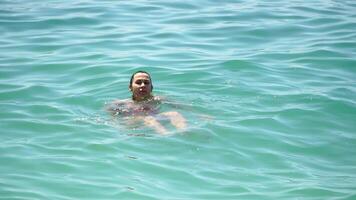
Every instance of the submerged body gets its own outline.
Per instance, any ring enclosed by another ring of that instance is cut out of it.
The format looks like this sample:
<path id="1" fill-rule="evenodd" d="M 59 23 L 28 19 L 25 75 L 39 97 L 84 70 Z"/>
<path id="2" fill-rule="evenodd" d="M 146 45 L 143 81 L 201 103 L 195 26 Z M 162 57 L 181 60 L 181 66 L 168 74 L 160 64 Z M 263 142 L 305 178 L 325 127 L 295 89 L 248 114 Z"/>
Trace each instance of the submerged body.
<path id="1" fill-rule="evenodd" d="M 149 101 L 140 102 L 136 102 L 130 99 L 124 100 L 117 100 L 113 101 L 110 108 L 113 113 L 113 115 L 118 115 L 126 117 L 129 116 L 137 116 L 154 115 L 159 113 L 159 105 L 161 104 L 161 100 L 159 98 L 155 98 Z"/>
<path id="2" fill-rule="evenodd" d="M 146 72 L 142 71 L 138 71 L 132 75 L 130 82 L 129 88 L 132 93 L 132 99 L 122 100 L 116 100 L 111 103 L 108 108 L 108 111 L 112 113 L 112 115 L 122 117 L 133 117 L 134 121 L 142 121 L 147 126 L 154 129 L 157 132 L 161 134 L 165 134 L 168 132 L 166 129 L 158 120 L 164 118 L 169 119 L 172 125 L 179 129 L 184 129 L 186 126 L 186 121 L 184 117 L 179 113 L 175 111 L 166 112 L 160 113 L 159 108 L 162 101 L 161 97 L 156 97 L 152 95 L 152 90 L 153 88 L 150 75 Z"/>

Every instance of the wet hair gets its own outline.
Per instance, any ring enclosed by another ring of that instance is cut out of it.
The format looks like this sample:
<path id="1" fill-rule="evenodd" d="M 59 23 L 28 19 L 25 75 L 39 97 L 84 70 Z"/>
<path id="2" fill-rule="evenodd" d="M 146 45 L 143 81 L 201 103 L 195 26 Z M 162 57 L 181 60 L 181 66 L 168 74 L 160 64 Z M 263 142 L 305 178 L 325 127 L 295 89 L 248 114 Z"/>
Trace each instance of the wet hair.
<path id="1" fill-rule="evenodd" d="M 133 87 L 132 86 L 133 80 L 135 75 L 139 73 L 143 73 L 148 75 L 149 77 L 149 78 L 151 85 L 151 92 L 153 90 L 153 86 L 151 78 L 151 76 L 148 72 L 140 70 L 141 71 L 136 71 L 136 72 L 132 74 L 130 81 L 129 88 Z"/>

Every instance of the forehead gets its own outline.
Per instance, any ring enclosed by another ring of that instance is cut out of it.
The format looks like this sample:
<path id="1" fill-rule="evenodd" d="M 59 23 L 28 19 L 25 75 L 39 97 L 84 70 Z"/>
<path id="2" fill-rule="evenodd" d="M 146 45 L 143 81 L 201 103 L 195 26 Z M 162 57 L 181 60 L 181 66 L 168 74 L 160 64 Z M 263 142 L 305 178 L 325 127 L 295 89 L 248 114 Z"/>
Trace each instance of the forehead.
<path id="1" fill-rule="evenodd" d="M 150 76 L 148 74 L 144 73 L 138 73 L 134 75 L 134 80 L 142 79 L 147 80 L 151 79 L 150 78 Z"/>

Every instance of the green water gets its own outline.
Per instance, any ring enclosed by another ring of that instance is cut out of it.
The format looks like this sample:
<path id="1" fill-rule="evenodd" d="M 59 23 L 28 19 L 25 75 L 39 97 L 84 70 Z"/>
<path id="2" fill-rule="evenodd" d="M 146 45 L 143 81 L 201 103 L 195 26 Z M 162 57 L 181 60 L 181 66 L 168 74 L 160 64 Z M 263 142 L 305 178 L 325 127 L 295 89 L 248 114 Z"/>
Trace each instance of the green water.
<path id="1" fill-rule="evenodd" d="M 187 1 L 67 1 L 48 1 L 0 0 L 0 199 L 57 199 L 61 200 L 84 199 L 212 199 L 216 200 L 225 199 L 320 199 L 349 200 L 356 199 L 356 81 L 356 3 L 352 1 L 317 0 L 313 1 L 212 1 L 207 0 Z M 178 131 L 166 124 L 170 131 L 170 136 L 161 136 L 146 127 L 126 127 L 119 123 L 120 119 L 112 119 L 103 109 L 105 104 L 115 99 L 129 98 L 128 82 L 131 74 L 137 70 L 148 70 L 152 75 L 155 94 L 165 96 L 179 105 L 161 110 L 175 110 L 183 114 L 188 121 L 188 130 Z"/>

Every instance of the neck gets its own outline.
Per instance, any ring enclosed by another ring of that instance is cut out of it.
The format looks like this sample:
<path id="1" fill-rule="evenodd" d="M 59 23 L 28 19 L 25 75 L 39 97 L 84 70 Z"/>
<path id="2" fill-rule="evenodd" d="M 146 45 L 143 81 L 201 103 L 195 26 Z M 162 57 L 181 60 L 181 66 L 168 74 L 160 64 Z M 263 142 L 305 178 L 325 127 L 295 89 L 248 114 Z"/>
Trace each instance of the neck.
<path id="1" fill-rule="evenodd" d="M 132 99 L 134 102 L 141 102 L 149 100 L 153 98 L 153 96 L 152 95 L 141 97 L 135 97 L 133 94 Z"/>

